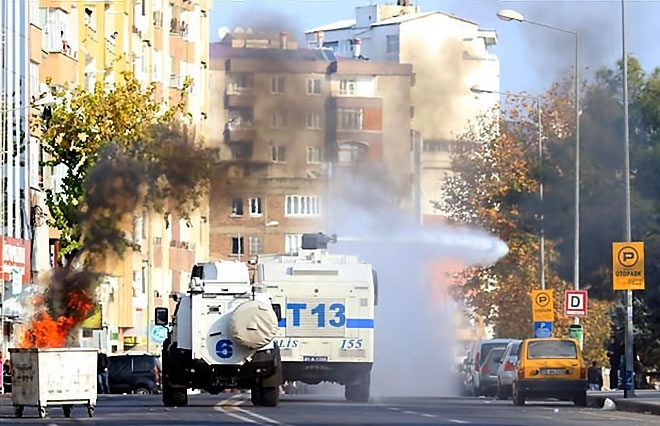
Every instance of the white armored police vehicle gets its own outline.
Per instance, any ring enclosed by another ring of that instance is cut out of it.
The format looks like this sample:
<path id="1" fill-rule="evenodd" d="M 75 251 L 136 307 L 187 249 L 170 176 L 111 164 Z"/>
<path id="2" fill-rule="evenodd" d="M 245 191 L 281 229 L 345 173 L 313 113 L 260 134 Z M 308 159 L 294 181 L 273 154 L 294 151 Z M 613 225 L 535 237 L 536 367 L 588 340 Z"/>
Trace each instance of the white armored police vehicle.
<path id="1" fill-rule="evenodd" d="M 362 262 L 355 256 L 328 253 L 326 245 L 330 242 L 336 242 L 336 236 L 332 237 L 319 233 L 302 235 L 302 247 L 297 253 L 288 255 L 263 255 L 258 258 L 256 280 L 272 294 L 275 311 L 281 311 L 276 343 L 282 356 L 284 380 L 315 384 L 322 382 L 334 382 L 345 386 L 345 396 L 348 401 L 367 402 L 370 394 L 370 378 L 374 355 L 374 312 L 377 301 L 377 274 L 371 265 Z"/>
<path id="2" fill-rule="evenodd" d="M 245 263 L 233 261 L 218 261 L 196 264 L 193 268 L 188 293 L 174 296 L 177 302 L 167 339 L 163 342 L 162 357 L 162 399 L 165 406 L 184 406 L 188 404 L 187 389 L 199 389 L 215 395 L 229 388 L 250 389 L 252 401 L 255 406 L 276 406 L 279 402 L 280 387 L 283 381 L 279 348 L 274 343 L 279 318 L 273 308 L 270 295 L 257 285 L 251 285 L 249 268 Z M 156 308 L 155 316 L 157 325 L 169 326 L 167 308 Z"/>

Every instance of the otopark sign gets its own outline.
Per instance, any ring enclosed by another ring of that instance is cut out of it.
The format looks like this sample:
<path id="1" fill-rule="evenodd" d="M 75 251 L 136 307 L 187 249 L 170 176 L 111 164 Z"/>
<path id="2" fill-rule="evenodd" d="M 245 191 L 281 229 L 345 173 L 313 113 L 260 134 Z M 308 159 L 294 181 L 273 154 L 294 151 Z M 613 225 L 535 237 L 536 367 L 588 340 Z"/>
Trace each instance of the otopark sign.
<path id="1" fill-rule="evenodd" d="M 613 290 L 645 290 L 644 251 L 644 242 L 613 242 L 612 247 L 613 263 L 612 261 L 613 281 Z"/>

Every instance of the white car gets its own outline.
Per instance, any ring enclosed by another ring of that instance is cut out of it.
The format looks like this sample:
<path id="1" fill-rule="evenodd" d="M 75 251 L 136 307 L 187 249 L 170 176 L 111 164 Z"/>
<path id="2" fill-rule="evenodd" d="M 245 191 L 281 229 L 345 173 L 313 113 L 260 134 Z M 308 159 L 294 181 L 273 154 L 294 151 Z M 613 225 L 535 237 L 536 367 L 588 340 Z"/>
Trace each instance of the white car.
<path id="1" fill-rule="evenodd" d="M 512 393 L 512 385 L 515 373 L 515 368 L 518 358 L 518 353 L 522 340 L 514 340 L 508 344 L 502 356 L 497 372 L 497 391 L 496 395 L 497 399 L 507 399 L 511 397 Z"/>

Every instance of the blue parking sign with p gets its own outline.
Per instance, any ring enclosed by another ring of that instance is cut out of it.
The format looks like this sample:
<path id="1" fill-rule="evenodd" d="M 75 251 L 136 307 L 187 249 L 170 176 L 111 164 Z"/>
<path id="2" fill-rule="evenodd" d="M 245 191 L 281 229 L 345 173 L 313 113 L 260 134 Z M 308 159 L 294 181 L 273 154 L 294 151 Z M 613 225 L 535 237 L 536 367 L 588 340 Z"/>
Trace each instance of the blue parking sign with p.
<path id="1" fill-rule="evenodd" d="M 534 338 L 549 338 L 553 336 L 553 322 L 534 322 Z"/>

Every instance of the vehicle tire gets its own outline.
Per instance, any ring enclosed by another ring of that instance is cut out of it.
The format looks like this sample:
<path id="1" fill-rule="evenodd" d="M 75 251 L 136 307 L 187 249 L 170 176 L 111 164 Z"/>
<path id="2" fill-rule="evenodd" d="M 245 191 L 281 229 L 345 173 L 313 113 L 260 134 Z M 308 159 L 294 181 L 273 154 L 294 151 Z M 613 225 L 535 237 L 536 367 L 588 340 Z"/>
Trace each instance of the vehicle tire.
<path id="1" fill-rule="evenodd" d="M 500 400 L 502 400 L 506 399 L 505 392 L 501 384 L 498 382 L 497 388 L 495 396 L 495 399 Z"/>
<path id="2" fill-rule="evenodd" d="M 133 394 L 138 395 L 147 395 L 151 394 L 151 392 L 148 388 L 144 387 L 138 387 L 133 390 Z"/>
<path id="3" fill-rule="evenodd" d="M 345 399 L 350 402 L 354 402 L 365 403 L 369 401 L 370 395 L 370 374 L 368 373 L 363 377 L 362 381 L 345 385 Z"/>
<path id="4" fill-rule="evenodd" d="M 72 412 L 73 406 L 68 404 L 62 406 L 63 412 L 65 418 L 70 418 Z"/>
<path id="5" fill-rule="evenodd" d="M 575 406 L 582 407 L 586 407 L 587 405 L 587 393 L 588 392 L 584 391 L 582 392 L 577 394 L 573 399 Z"/>
<path id="6" fill-rule="evenodd" d="M 515 385 L 513 387 L 512 395 L 512 399 L 515 406 L 524 406 L 525 404 L 525 397 L 523 393 L 519 391 Z"/>
<path id="7" fill-rule="evenodd" d="M 188 405 L 188 397 L 186 388 L 174 388 L 170 386 L 163 384 L 162 393 L 162 399 L 164 406 L 169 407 L 184 407 Z"/>
<path id="8" fill-rule="evenodd" d="M 251 390 L 251 401 L 254 407 L 257 407 L 262 405 L 262 399 L 263 401 L 262 392 L 263 387 L 253 387 Z"/>
<path id="9" fill-rule="evenodd" d="M 275 407 L 279 404 L 280 396 L 280 392 L 279 387 L 269 387 L 265 388 L 261 388 L 260 397 L 260 405 L 266 407 Z"/>

